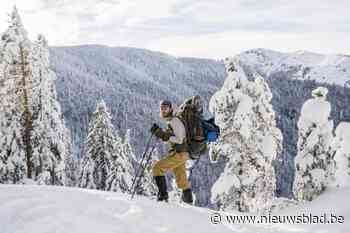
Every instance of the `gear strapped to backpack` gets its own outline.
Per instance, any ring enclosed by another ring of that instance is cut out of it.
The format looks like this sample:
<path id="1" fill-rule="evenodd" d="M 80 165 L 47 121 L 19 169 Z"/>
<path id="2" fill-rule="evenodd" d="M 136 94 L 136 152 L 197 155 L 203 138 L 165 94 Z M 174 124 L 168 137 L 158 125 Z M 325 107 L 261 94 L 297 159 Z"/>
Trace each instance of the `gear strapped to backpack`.
<path id="1" fill-rule="evenodd" d="M 203 120 L 203 103 L 200 97 L 197 95 L 184 101 L 184 103 L 180 105 L 178 110 L 175 115 L 181 120 L 185 127 L 186 133 L 186 141 L 189 147 L 189 154 L 191 159 L 198 159 L 202 153 L 203 155 L 207 150 L 207 142 L 212 142 L 216 141 L 219 135 L 220 131 L 218 126 L 214 122 L 214 118 L 207 120 Z"/>

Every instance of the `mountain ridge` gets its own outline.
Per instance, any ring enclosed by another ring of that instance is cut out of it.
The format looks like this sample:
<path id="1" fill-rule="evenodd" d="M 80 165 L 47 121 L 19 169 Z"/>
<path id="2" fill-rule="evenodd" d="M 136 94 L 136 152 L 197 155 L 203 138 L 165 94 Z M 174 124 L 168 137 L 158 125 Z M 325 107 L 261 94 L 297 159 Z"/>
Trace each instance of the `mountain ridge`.
<path id="1" fill-rule="evenodd" d="M 57 74 L 56 86 L 59 99 L 66 122 L 71 131 L 75 155 L 81 158 L 89 120 L 98 100 L 103 97 L 110 111 L 114 126 L 122 136 L 127 129 L 131 129 L 131 142 L 137 156 L 143 151 L 146 139 L 149 135 L 149 128 L 153 122 L 163 125 L 158 115 L 158 104 L 161 99 L 170 99 L 176 107 L 187 97 L 197 94 L 201 95 L 205 101 L 206 107 L 212 95 L 221 88 L 227 75 L 223 61 L 189 58 L 178 58 L 162 53 L 154 53 L 141 49 L 100 47 L 89 46 L 85 47 L 51 48 L 51 67 Z M 277 125 L 282 131 L 284 139 L 284 149 L 283 156 L 276 161 L 278 195 L 290 197 L 294 171 L 294 157 L 296 152 L 297 132 L 297 122 L 302 104 L 311 97 L 311 91 L 318 86 L 326 86 L 330 91 L 328 97 L 332 105 L 332 118 L 336 124 L 341 121 L 350 121 L 350 95 L 347 87 L 338 85 L 306 79 L 301 79 L 297 76 L 302 70 L 297 67 L 292 69 L 282 69 L 277 72 L 264 73 L 263 66 L 256 62 L 245 63 L 248 72 L 259 72 L 267 81 L 273 95 L 272 104 L 277 116 Z M 198 197 L 199 205 L 204 206 L 209 205 L 210 193 L 210 187 L 219 176 L 224 164 L 209 164 L 208 157 L 204 155 L 197 168 L 193 170 L 194 178 L 192 182 L 195 192 L 201 192 Z M 258 58 L 254 49 L 252 54 L 237 55 L 237 59 L 245 56 L 248 61 Z M 282 53 L 270 53 L 277 59 Z M 160 153 L 164 152 L 165 148 L 161 146 Z M 330 78 L 334 78 L 335 73 L 331 73 Z"/>

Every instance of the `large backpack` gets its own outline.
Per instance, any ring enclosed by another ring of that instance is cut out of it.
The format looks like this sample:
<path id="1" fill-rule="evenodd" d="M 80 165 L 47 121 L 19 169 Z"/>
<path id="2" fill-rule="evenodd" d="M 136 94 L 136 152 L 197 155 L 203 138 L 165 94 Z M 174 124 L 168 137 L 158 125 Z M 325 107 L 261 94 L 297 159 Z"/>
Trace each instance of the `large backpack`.
<path id="1" fill-rule="evenodd" d="M 220 132 L 218 126 L 215 125 L 213 118 L 208 120 L 203 120 L 203 103 L 200 96 L 196 95 L 184 101 L 184 103 L 180 105 L 178 110 L 175 115 L 181 120 L 185 127 L 186 133 L 186 141 L 189 147 L 189 153 L 191 159 L 197 159 L 203 154 L 207 151 L 207 142 L 211 142 L 216 141 L 218 137 Z"/>

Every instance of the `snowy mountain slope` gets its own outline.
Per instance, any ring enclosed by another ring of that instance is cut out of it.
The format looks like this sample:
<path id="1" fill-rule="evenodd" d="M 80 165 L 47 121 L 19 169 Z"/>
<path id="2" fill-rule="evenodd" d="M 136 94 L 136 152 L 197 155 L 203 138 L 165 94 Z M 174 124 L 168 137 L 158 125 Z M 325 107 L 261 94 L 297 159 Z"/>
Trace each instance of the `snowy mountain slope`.
<path id="1" fill-rule="evenodd" d="M 346 85 L 350 85 L 350 56 L 344 55 L 326 55 L 314 53 L 306 51 L 300 51 L 289 53 L 282 53 L 265 49 L 254 49 L 242 53 L 238 55 L 239 59 L 252 68 L 256 70 L 264 76 L 267 77 L 274 73 L 279 72 L 289 73 L 292 78 L 303 80 L 314 80 L 321 83 L 337 84 L 341 86 Z"/>
<path id="2" fill-rule="evenodd" d="M 119 135 L 123 136 L 127 129 L 130 129 L 131 144 L 137 158 L 141 155 L 144 149 L 151 125 L 155 122 L 161 123 L 158 114 L 158 104 L 161 99 L 170 99 L 176 104 L 180 104 L 184 99 L 195 94 L 200 94 L 207 103 L 212 94 L 219 89 L 225 78 L 225 68 L 223 63 L 214 60 L 191 58 L 178 58 L 165 54 L 141 49 L 121 47 L 110 47 L 94 45 L 86 46 L 64 47 L 53 47 L 50 52 L 52 69 L 57 73 L 56 86 L 64 117 L 72 133 L 74 152 L 77 156 L 81 155 L 90 117 L 96 107 L 96 103 L 101 96 L 104 100 L 110 111 L 114 128 L 119 131 Z M 206 190 L 198 200 L 203 206 L 209 200 L 207 196 L 208 188 L 214 181 L 221 170 L 213 167 L 208 163 L 202 167 L 205 171 L 194 172 L 203 183 L 197 189 Z M 164 147 L 159 149 L 162 156 L 164 151 Z M 197 177 L 193 176 L 198 181 Z"/>
<path id="3" fill-rule="evenodd" d="M 347 201 L 350 192 L 350 188 L 342 189 L 333 188 L 335 189 L 328 189 L 327 191 L 312 202 L 299 203 L 299 205 L 281 209 L 265 215 L 265 219 L 269 217 L 277 219 L 281 219 L 285 223 L 279 223 L 275 220 L 271 220 L 272 223 L 254 224 L 238 224 L 226 223 L 227 226 L 235 232 L 242 232 L 277 233 L 346 233 L 350 231 L 350 222 L 346 219 L 350 219 L 350 208 L 348 205 L 344 205 Z M 243 215 L 240 213 L 222 213 L 221 216 L 234 215 Z M 257 218 L 261 220 L 264 218 Z M 288 220 L 283 220 L 283 218 Z"/>
<path id="4" fill-rule="evenodd" d="M 158 101 L 164 98 L 168 98 L 179 104 L 187 97 L 194 94 L 201 94 L 207 102 L 221 86 L 226 76 L 223 62 L 205 59 L 191 58 L 177 58 L 163 53 L 134 48 L 122 47 L 109 47 L 97 45 L 86 45 L 82 46 L 62 47 L 51 47 L 50 52 L 50 58 L 51 66 L 58 76 L 56 83 L 57 91 L 67 123 L 71 130 L 76 154 L 81 152 L 83 139 L 86 135 L 89 115 L 93 112 L 97 99 L 102 96 L 111 109 L 112 121 L 123 134 L 127 128 L 132 128 L 132 144 L 136 146 L 136 151 L 140 152 L 144 143 L 141 139 L 147 136 L 143 130 L 145 126 L 155 120 L 159 120 L 156 112 Z M 331 84 L 334 79 L 339 86 L 350 81 L 350 57 L 343 55 L 324 55 L 307 52 L 283 53 L 265 49 L 253 49 L 235 56 L 249 69 L 259 73 L 266 79 L 273 79 L 277 76 L 283 76 L 289 79 L 314 80 Z M 272 102 L 275 108 L 283 107 L 283 102 Z M 268 82 L 273 92 L 279 92 L 278 88 Z M 137 109 L 141 106 L 150 106 L 146 109 Z"/>
<path id="5" fill-rule="evenodd" d="M 292 197 L 292 184 L 294 177 L 294 157 L 297 153 L 297 149 L 298 131 L 297 122 L 299 118 L 302 105 L 310 96 L 311 91 L 319 86 L 325 86 L 330 92 L 326 99 L 331 103 L 331 118 L 334 122 L 335 127 L 341 121 L 350 121 L 350 85 L 350 57 L 346 55 L 326 55 L 303 51 L 299 51 L 292 53 L 283 53 L 266 49 L 253 49 L 235 56 L 242 63 L 247 73 L 252 73 L 257 72 L 266 80 L 273 94 L 272 104 L 277 116 L 277 125 L 283 134 L 283 152 L 281 157 L 277 160 L 275 165 L 277 178 L 277 189 L 278 195 Z"/>
<path id="6" fill-rule="evenodd" d="M 209 211 L 198 207 L 184 207 L 174 204 L 157 203 L 156 201 L 136 196 L 134 200 L 130 200 L 130 195 L 92 190 L 72 188 L 41 186 L 22 186 L 0 185 L 0 233 L 42 233 L 46 232 L 53 233 L 91 233 L 155 233 L 159 232 L 180 233 L 208 232 L 215 233 L 231 232 L 227 227 L 212 225 L 209 220 Z"/>
<path id="7" fill-rule="evenodd" d="M 98 98 L 102 96 L 110 110 L 113 126 L 123 135 L 127 129 L 131 128 L 131 143 L 138 157 L 144 149 L 146 139 L 149 135 L 148 129 L 153 122 L 159 122 L 158 111 L 158 100 L 168 98 L 179 104 L 185 98 L 194 94 L 200 94 L 207 102 L 215 92 L 220 89 L 227 75 L 223 62 L 205 59 L 189 58 L 178 58 L 162 53 L 140 49 L 119 47 L 110 47 L 94 45 L 87 46 L 61 47 L 51 47 L 50 52 L 51 67 L 57 73 L 56 86 L 65 120 L 72 133 L 73 146 L 76 154 L 80 154 L 85 139 L 88 126 L 88 120 L 95 109 Z M 272 104 L 277 118 L 277 127 L 282 130 L 284 141 L 283 154 L 276 165 L 276 174 L 278 195 L 291 197 L 294 174 L 294 158 L 296 154 L 297 134 L 297 122 L 302 104 L 310 97 L 311 90 L 320 85 L 314 81 L 293 79 L 294 72 L 273 72 L 267 77 L 258 67 L 264 67 L 264 61 L 276 61 L 285 54 L 267 50 L 255 49 L 248 52 L 237 55 L 246 67 L 258 72 L 265 78 L 273 94 Z M 198 198 L 196 203 L 201 206 L 210 206 L 210 188 L 223 170 L 225 163 L 211 164 L 205 155 L 194 170 L 191 182 Z M 332 106 L 331 117 L 337 126 L 339 121 L 350 121 L 350 94 L 349 89 L 334 85 L 325 84 L 330 92 L 328 98 Z M 262 54 L 257 57 L 256 53 Z"/>
<path id="8" fill-rule="evenodd" d="M 151 123 L 158 120 L 158 103 L 160 99 L 168 98 L 179 104 L 186 97 L 196 94 L 202 95 L 208 101 L 211 95 L 223 81 L 225 70 L 222 63 L 212 60 L 188 58 L 180 59 L 161 53 L 140 49 L 121 47 L 112 47 L 89 45 L 90 46 L 58 47 L 51 48 L 51 65 L 58 77 L 56 81 L 57 89 L 63 108 L 64 114 L 71 129 L 77 152 L 81 149 L 82 141 L 86 134 L 89 115 L 93 112 L 98 97 L 103 97 L 111 111 L 112 121 L 123 134 L 129 128 L 131 129 L 132 143 L 141 145 L 136 147 L 137 152 L 142 149 L 143 140 Z"/>
<path id="9" fill-rule="evenodd" d="M 203 208 L 184 206 L 173 203 L 168 204 L 156 202 L 137 195 L 134 200 L 130 200 L 130 196 L 125 194 L 83 189 L 48 186 L 20 185 L 0 185 L 0 233 L 67 233 L 155 233 L 159 232 L 172 233 L 191 233 L 195 232 L 206 233 L 223 233 L 228 232 L 245 233 L 345 233 L 350 231 L 350 207 L 343 204 L 350 194 L 350 189 L 330 190 L 314 201 L 295 207 L 283 210 L 272 214 L 272 216 L 295 216 L 305 214 L 319 215 L 332 214 L 344 217 L 344 223 L 324 224 L 290 224 L 274 223 L 254 224 L 232 223 L 225 216 L 242 216 L 239 218 L 246 218 L 250 216 L 235 212 L 230 213 L 220 212 L 214 212 Z M 213 213 L 220 214 L 222 222 L 214 225 L 209 221 Z"/>
<path id="10" fill-rule="evenodd" d="M 327 190 L 320 196 L 311 202 L 307 202 L 299 204 L 299 206 L 286 209 L 278 212 L 278 215 L 302 215 L 303 213 L 307 215 L 311 214 L 315 216 L 321 216 L 325 214 L 327 215 L 327 220 L 330 220 L 330 217 L 333 213 L 338 219 L 342 218 L 344 220 L 343 223 L 331 223 L 315 224 L 289 225 L 295 232 L 320 232 L 324 232 L 345 233 L 350 231 L 350 221 L 347 219 L 350 219 L 350 206 L 344 203 L 348 203 L 348 198 L 350 194 L 350 189 L 348 188 L 340 189 L 335 188 Z M 281 226 L 281 229 L 288 229 L 288 225 Z"/>

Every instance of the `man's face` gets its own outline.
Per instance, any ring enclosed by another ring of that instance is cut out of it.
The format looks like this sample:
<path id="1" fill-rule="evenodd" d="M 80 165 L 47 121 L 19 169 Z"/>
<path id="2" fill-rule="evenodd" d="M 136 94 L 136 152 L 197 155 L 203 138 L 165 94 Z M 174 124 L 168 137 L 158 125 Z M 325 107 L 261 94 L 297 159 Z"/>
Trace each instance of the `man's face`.
<path id="1" fill-rule="evenodd" d="M 172 108 L 170 106 L 166 105 L 160 105 L 160 117 L 163 118 L 170 116 L 171 112 L 172 112 Z"/>

